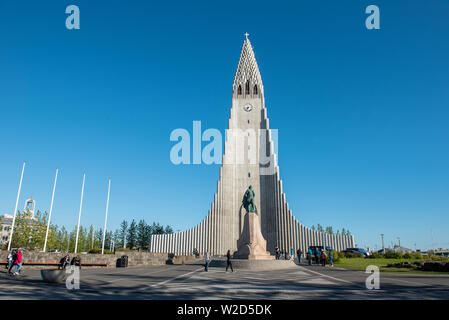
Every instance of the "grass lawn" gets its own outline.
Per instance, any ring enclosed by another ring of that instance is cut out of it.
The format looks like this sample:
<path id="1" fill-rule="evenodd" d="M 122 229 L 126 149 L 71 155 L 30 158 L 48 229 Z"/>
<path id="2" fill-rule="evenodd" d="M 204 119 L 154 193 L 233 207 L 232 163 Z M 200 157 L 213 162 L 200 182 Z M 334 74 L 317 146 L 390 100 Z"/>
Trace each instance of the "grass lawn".
<path id="1" fill-rule="evenodd" d="M 445 272 L 440 272 L 422 271 L 417 269 L 405 268 L 399 268 L 387 267 L 387 264 L 392 263 L 404 262 L 408 261 L 411 262 L 418 261 L 415 259 L 394 259 L 378 258 L 374 259 L 366 258 L 341 258 L 339 261 L 334 263 L 335 266 L 353 270 L 365 271 L 367 266 L 372 265 L 378 266 L 381 272 L 404 273 L 410 273 L 424 275 L 422 274 L 441 275 L 445 275 L 449 276 L 449 273 Z"/>

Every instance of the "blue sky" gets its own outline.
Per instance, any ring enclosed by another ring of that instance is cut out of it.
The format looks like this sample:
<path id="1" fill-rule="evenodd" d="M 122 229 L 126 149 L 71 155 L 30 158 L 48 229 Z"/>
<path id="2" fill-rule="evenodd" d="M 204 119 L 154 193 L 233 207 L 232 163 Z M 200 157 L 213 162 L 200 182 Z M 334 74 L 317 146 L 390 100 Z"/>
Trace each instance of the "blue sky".
<path id="1" fill-rule="evenodd" d="M 192 129 L 192 121 L 201 120 L 203 128 L 226 129 L 231 103 L 231 88 L 245 32 L 249 32 L 263 79 L 270 126 L 279 130 L 279 164 L 287 199 L 295 216 L 306 225 L 319 224 L 351 229 L 359 246 L 380 247 L 380 233 L 384 233 L 387 245 L 401 237 L 401 245 L 426 249 L 432 245 L 432 232 L 436 246 L 449 247 L 449 110 L 449 4 L 446 0 L 422 1 L 244 1 L 172 1 L 168 3 L 152 1 L 3 1 L 0 5 L 0 214 L 13 212 L 22 162 L 27 160 L 20 203 L 32 195 L 40 210 L 49 210 L 55 167 L 60 169 L 52 221 L 71 228 L 76 225 L 83 171 L 87 173 L 82 224 L 103 227 L 108 177 L 112 178 L 109 227 L 116 229 L 122 219 L 143 219 L 172 225 L 175 230 L 190 228 L 206 216 L 216 190 L 218 165 L 175 166 L 169 160 L 171 130 L 178 128 Z M 81 30 L 67 30 L 65 7 L 71 4 L 79 5 L 81 13 Z M 380 30 L 367 30 L 365 8 L 372 3 L 380 7 Z"/>

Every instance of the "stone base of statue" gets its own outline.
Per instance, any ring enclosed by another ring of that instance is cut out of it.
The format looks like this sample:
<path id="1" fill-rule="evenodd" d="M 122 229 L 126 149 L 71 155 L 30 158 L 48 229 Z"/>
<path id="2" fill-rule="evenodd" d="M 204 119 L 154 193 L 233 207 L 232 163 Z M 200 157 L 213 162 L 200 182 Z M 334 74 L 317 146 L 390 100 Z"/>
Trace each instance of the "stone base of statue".
<path id="1" fill-rule="evenodd" d="M 237 243 L 238 251 L 234 254 L 234 258 L 240 259 L 257 260 L 273 260 L 276 258 L 270 255 L 270 253 L 266 251 L 266 241 L 261 233 L 261 229 L 258 214 L 251 212 L 245 214 L 243 230 Z"/>

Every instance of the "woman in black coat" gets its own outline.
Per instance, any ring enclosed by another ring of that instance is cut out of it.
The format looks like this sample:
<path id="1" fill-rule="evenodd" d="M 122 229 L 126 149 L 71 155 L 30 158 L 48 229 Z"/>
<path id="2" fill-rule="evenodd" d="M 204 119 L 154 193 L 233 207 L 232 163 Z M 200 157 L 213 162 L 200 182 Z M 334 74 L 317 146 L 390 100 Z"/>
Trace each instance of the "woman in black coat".
<path id="1" fill-rule="evenodd" d="M 226 272 L 227 272 L 229 267 L 230 267 L 232 272 L 233 272 L 233 269 L 231 259 L 231 254 L 229 249 L 227 252 L 226 258 L 227 256 L 227 261 Z"/>
<path id="2" fill-rule="evenodd" d="M 79 255 L 78 255 L 72 259 L 71 264 L 71 265 L 78 266 L 81 270 L 81 260 Z"/>

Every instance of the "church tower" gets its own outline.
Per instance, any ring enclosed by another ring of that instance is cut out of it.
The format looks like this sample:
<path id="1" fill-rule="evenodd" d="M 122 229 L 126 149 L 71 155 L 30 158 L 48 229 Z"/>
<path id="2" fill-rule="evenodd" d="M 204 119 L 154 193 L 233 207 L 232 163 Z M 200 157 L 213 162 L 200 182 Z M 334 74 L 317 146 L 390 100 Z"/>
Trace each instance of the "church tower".
<path id="1" fill-rule="evenodd" d="M 196 247 L 202 254 L 208 248 L 212 254 L 226 254 L 227 250 L 237 251 L 237 243 L 243 228 L 243 220 L 246 212 L 242 205 L 242 200 L 246 190 L 251 185 L 255 193 L 256 212 L 259 216 L 262 234 L 267 242 L 267 250 L 273 254 L 277 245 L 281 250 L 300 249 L 305 253 L 310 245 L 322 245 L 331 247 L 338 251 L 354 246 L 354 236 L 333 235 L 316 231 L 302 225 L 291 213 L 282 187 L 273 138 L 275 135 L 270 128 L 265 106 L 264 89 L 261 76 L 252 46 L 247 33 L 244 40 L 232 88 L 232 104 L 224 148 L 222 165 L 219 170 L 219 178 L 213 202 L 206 218 L 192 229 L 169 235 L 155 235 L 151 237 L 150 251 L 180 254 L 190 254 Z"/>

